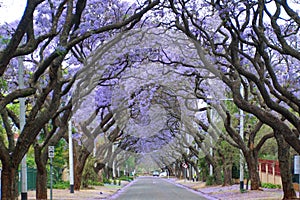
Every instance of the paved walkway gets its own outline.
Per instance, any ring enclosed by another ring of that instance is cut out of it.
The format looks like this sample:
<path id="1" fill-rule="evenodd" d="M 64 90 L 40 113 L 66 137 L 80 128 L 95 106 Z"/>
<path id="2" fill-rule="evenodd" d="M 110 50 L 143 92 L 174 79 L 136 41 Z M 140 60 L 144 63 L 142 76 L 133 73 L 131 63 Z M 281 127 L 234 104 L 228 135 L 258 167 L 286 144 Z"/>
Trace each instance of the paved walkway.
<path id="1" fill-rule="evenodd" d="M 170 181 L 175 182 L 173 183 L 179 184 L 197 191 L 202 193 L 212 198 L 220 200 L 281 200 L 283 196 L 283 194 L 282 189 L 268 189 L 264 188 L 260 191 L 253 191 L 249 190 L 243 193 L 240 192 L 239 188 L 239 184 L 237 184 L 230 186 L 205 186 L 205 183 L 201 182 L 194 182 L 181 180 L 171 179 Z"/>
<path id="2" fill-rule="evenodd" d="M 89 200 L 102 199 L 106 199 L 110 196 L 114 194 L 129 183 L 130 182 L 124 181 L 123 180 L 121 186 L 113 185 L 97 186 L 93 186 L 93 188 L 89 189 L 83 189 L 79 191 L 75 191 L 74 193 L 70 193 L 70 189 L 53 189 L 53 200 Z M 37 199 L 35 198 L 36 194 L 36 191 L 28 191 L 28 199 L 30 200 Z M 50 197 L 50 191 L 48 188 L 48 200 Z"/>

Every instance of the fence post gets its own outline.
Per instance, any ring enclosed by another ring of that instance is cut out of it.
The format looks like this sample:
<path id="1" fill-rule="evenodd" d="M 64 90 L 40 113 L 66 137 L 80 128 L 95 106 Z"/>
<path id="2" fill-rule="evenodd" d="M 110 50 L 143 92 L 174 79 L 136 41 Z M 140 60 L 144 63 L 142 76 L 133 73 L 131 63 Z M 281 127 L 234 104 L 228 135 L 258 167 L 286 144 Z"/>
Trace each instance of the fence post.
<path id="1" fill-rule="evenodd" d="M 268 163 L 266 163 L 266 182 L 268 183 L 269 182 L 268 177 L 269 176 L 268 169 Z"/>
<path id="2" fill-rule="evenodd" d="M 260 180 L 262 180 L 262 164 L 263 163 L 259 162 L 259 172 Z"/>
<path id="3" fill-rule="evenodd" d="M 273 184 L 276 184 L 275 175 L 275 162 L 273 162 L 272 166 L 273 180 Z"/>

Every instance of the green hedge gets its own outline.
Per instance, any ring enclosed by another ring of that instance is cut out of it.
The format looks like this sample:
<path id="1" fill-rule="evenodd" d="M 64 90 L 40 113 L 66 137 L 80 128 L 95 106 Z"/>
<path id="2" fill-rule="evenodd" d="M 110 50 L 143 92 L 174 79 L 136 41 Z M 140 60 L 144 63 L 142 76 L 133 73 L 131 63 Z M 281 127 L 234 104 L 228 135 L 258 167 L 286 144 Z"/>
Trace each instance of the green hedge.
<path id="1" fill-rule="evenodd" d="M 262 183 L 262 187 L 264 188 L 275 189 L 281 189 L 281 185 L 269 183 Z"/>
<path id="2" fill-rule="evenodd" d="M 53 184 L 53 189 L 66 189 L 70 188 L 70 183 L 67 181 L 61 181 L 59 182 L 55 182 L 57 183 Z"/>
<path id="3" fill-rule="evenodd" d="M 214 185 L 215 181 L 213 176 L 208 176 L 206 180 L 206 185 L 209 186 Z"/>

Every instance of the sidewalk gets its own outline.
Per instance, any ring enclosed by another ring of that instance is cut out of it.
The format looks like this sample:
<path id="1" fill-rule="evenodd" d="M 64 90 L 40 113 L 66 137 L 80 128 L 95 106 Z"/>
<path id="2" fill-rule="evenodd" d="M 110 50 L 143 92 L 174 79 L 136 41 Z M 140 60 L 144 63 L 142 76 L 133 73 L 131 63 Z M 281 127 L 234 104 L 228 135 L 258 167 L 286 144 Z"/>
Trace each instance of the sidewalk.
<path id="1" fill-rule="evenodd" d="M 174 179 L 170 181 L 174 181 L 175 183 L 194 190 L 203 194 L 204 196 L 211 197 L 211 199 L 226 200 L 281 200 L 283 196 L 283 193 L 281 189 L 270 189 L 264 188 L 260 191 L 253 191 L 249 190 L 243 193 L 240 192 L 238 184 L 230 186 L 205 186 L 205 183 L 201 182 L 194 182 Z"/>
<path id="2" fill-rule="evenodd" d="M 93 188 L 89 189 L 83 189 L 79 191 L 75 191 L 74 193 L 70 193 L 70 189 L 53 189 L 53 193 L 52 191 L 53 196 L 52 200 L 79 200 L 77 199 L 84 200 L 107 199 L 109 197 L 114 194 L 118 191 L 125 186 L 129 184 L 129 182 L 125 181 L 121 181 L 121 186 L 115 185 L 111 185 L 97 186 L 93 186 Z M 28 191 L 28 199 L 31 200 L 36 199 L 36 191 Z M 50 199 L 50 191 L 48 188 L 48 199 Z"/>

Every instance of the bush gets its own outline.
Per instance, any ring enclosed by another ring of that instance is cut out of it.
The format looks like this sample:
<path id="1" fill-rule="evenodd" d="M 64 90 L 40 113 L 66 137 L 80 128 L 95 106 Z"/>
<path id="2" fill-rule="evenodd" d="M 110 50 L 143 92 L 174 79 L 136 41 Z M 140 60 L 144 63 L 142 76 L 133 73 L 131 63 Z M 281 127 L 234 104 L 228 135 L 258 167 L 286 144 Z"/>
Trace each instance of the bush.
<path id="1" fill-rule="evenodd" d="M 94 186 L 104 186 L 104 183 L 96 181 L 88 181 L 88 184 Z"/>
<path id="2" fill-rule="evenodd" d="M 264 188 L 275 189 L 281 189 L 281 185 L 269 183 L 262 183 L 262 187 Z"/>
<path id="3" fill-rule="evenodd" d="M 206 180 L 206 185 L 209 186 L 214 184 L 215 183 L 214 178 L 213 176 L 208 176 Z"/>
<path id="4" fill-rule="evenodd" d="M 103 183 L 107 184 L 111 184 L 112 183 L 111 180 L 104 177 L 103 179 Z"/>
<path id="5" fill-rule="evenodd" d="M 246 193 L 248 191 L 245 189 L 240 189 L 241 194 L 242 193 Z"/>
<path id="6" fill-rule="evenodd" d="M 131 181 L 135 178 L 131 176 L 130 177 L 126 176 L 122 176 L 118 178 L 120 180 L 127 181 Z"/>
<path id="7" fill-rule="evenodd" d="M 66 189 L 70 188 L 70 183 L 68 182 L 61 181 L 59 182 L 58 182 L 54 184 L 53 185 L 53 189 Z"/>

